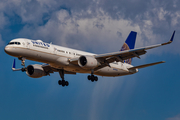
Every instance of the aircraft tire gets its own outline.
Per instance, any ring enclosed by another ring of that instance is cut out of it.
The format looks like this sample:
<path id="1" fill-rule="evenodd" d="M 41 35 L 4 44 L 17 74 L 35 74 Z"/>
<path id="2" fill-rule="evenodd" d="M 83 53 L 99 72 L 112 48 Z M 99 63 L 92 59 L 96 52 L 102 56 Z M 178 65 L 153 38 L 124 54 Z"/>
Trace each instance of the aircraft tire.
<path id="1" fill-rule="evenodd" d="M 94 75 L 91 75 L 91 80 L 93 83 L 95 79 Z"/>
<path id="2" fill-rule="evenodd" d="M 59 85 L 62 85 L 62 81 L 60 79 L 58 82 Z"/>
<path id="3" fill-rule="evenodd" d="M 88 76 L 88 80 L 91 80 L 91 76 L 89 74 Z"/>
<path id="4" fill-rule="evenodd" d="M 65 80 L 62 80 L 62 86 L 64 87 L 66 85 Z"/>
<path id="5" fill-rule="evenodd" d="M 68 86 L 69 84 L 68 80 L 67 82 L 66 80 L 65 85 Z"/>
<path id="6" fill-rule="evenodd" d="M 98 77 L 96 75 L 94 78 L 95 81 L 98 81 Z"/>

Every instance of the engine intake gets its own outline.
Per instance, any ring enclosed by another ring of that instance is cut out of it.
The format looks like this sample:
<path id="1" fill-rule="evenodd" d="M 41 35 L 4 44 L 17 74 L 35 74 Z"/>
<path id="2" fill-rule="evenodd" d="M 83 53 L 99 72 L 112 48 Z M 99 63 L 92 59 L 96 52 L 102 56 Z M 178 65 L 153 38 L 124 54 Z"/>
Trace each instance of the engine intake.
<path id="1" fill-rule="evenodd" d="M 81 56 L 78 61 L 79 66 L 85 69 L 93 69 L 99 65 L 98 61 L 93 57 L 91 56 Z"/>
<path id="2" fill-rule="evenodd" d="M 27 66 L 27 69 L 26 74 L 30 77 L 35 78 L 39 78 L 46 75 L 44 69 L 40 66 L 42 65 L 34 64 L 36 65 L 31 65 Z"/>

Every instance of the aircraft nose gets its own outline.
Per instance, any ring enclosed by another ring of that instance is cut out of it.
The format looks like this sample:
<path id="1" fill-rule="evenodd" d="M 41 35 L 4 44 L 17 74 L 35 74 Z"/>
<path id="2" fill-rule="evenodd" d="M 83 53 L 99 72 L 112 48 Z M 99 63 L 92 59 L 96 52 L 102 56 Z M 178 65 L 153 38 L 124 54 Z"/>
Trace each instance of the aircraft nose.
<path id="1" fill-rule="evenodd" d="M 4 50 L 7 54 L 7 45 L 4 49 Z"/>
<path id="2" fill-rule="evenodd" d="M 8 54 L 10 50 L 10 49 L 7 45 L 4 49 L 4 51 Z"/>

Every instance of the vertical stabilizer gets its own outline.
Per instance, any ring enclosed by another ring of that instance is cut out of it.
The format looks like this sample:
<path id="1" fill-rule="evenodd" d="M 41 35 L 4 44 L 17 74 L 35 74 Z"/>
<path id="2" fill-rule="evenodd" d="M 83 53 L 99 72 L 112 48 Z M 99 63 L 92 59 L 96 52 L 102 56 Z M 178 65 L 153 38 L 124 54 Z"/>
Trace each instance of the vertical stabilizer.
<path id="1" fill-rule="evenodd" d="M 131 31 L 125 42 L 122 47 L 120 51 L 131 50 L 129 49 L 134 49 L 135 45 L 136 38 L 137 32 Z M 132 58 L 128 59 L 123 61 L 126 63 L 131 64 L 132 60 Z"/>

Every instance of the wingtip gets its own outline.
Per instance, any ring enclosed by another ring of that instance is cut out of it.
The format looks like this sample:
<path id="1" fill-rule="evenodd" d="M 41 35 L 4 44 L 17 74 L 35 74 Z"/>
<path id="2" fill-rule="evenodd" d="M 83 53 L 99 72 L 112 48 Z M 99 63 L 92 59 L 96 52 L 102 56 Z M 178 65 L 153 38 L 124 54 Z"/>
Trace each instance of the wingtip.
<path id="1" fill-rule="evenodd" d="M 15 60 L 14 58 L 12 69 L 15 69 Z"/>
<path id="2" fill-rule="evenodd" d="M 172 43 L 174 38 L 175 33 L 175 29 L 171 37 L 171 38 L 168 42 L 160 44 L 162 45 L 166 45 Z"/>
<path id="3" fill-rule="evenodd" d="M 161 63 L 165 63 L 165 61 L 161 61 Z"/>

